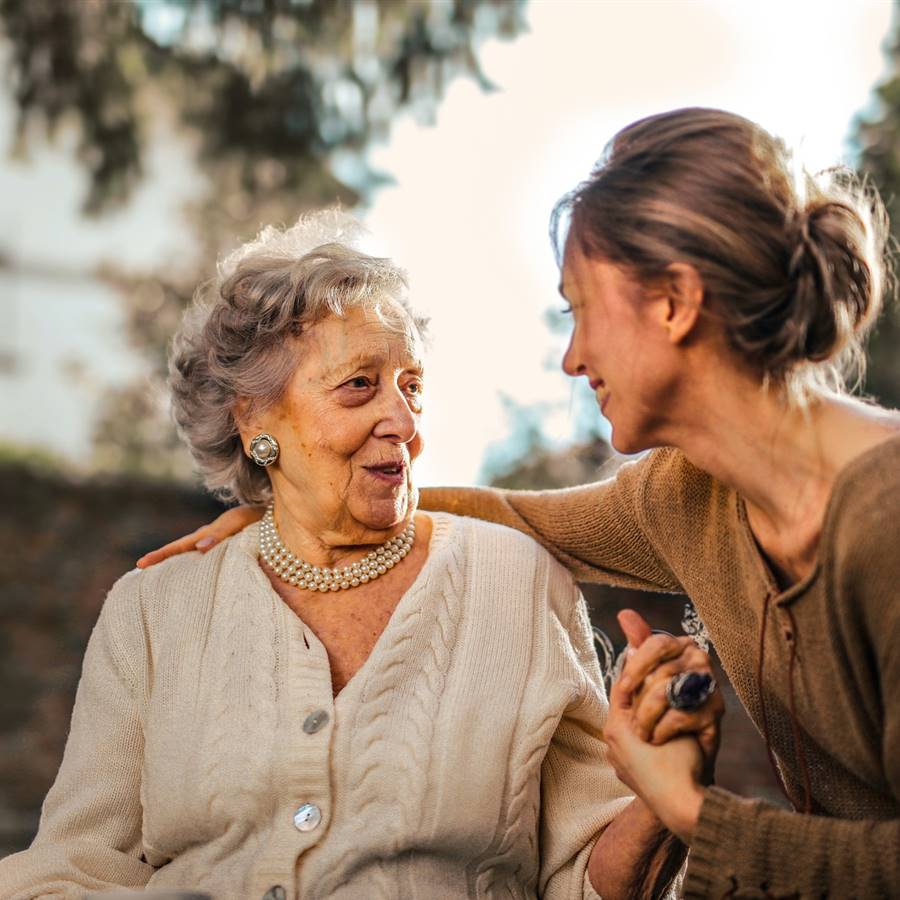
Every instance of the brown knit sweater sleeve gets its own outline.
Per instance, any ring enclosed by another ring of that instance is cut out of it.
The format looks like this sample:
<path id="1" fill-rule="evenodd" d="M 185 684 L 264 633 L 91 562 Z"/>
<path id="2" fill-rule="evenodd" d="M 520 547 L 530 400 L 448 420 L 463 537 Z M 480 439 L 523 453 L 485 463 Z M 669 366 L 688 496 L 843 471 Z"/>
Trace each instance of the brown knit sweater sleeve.
<path id="1" fill-rule="evenodd" d="M 773 897 L 812 898 L 884 898 L 896 896 L 900 882 L 900 820 L 879 821 L 835 819 L 781 810 L 763 802 L 743 799 L 713 786 L 706 789 L 699 825 L 691 848 L 685 898 Z"/>
<path id="2" fill-rule="evenodd" d="M 744 800 L 718 788 L 707 788 L 692 848 L 685 896 L 691 898 L 724 897 L 869 898 L 896 897 L 900 892 L 900 818 L 872 819 L 861 808 L 859 818 L 828 818 L 778 809 L 760 801 Z M 843 684 L 835 686 L 833 706 L 821 714 L 837 716 L 839 728 L 843 702 L 865 709 L 871 753 L 869 780 L 895 809 L 900 809 L 900 554 L 897 547 L 897 523 L 900 510 L 900 473 L 893 472 L 843 486 L 847 495 L 833 528 L 831 560 L 824 560 L 821 576 L 828 581 L 831 626 L 835 631 L 835 649 L 847 659 Z M 827 785 L 813 786 L 825 792 Z"/>
<path id="3" fill-rule="evenodd" d="M 657 451 L 635 462 L 625 463 L 611 479 L 568 489 L 541 491 L 515 491 L 490 488 L 427 488 L 422 490 L 420 504 L 424 509 L 449 512 L 494 522 L 522 531 L 538 541 L 581 581 L 612 583 L 623 587 L 662 591 L 681 591 L 680 585 L 648 535 L 643 508 L 647 480 L 650 476 L 658 484 L 661 465 L 672 451 Z M 654 489 L 654 503 L 665 502 Z"/>

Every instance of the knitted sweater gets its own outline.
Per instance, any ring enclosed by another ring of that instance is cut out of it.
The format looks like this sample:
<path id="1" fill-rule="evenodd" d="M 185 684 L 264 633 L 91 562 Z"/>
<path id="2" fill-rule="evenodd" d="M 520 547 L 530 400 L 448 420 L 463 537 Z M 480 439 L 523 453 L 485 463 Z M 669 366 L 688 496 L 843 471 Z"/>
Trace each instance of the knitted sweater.
<path id="1" fill-rule="evenodd" d="M 593 898 L 585 867 L 597 835 L 631 799 L 605 759 L 600 733 L 608 710 L 583 602 L 568 573 L 534 542 L 509 529 L 437 513 L 428 558 L 361 669 L 334 700 L 326 649 L 280 599 L 257 563 L 258 526 L 252 526 L 204 556 L 193 553 L 123 577 L 111 591 L 88 646 L 63 764 L 45 802 L 39 832 L 31 848 L 0 861 L 0 895 L 7 900 L 52 896 L 75 897 L 114 885 L 205 890 L 218 900 L 290 900 L 408 898 Z M 295 813 L 306 803 L 306 813 L 295 826 Z"/>
<path id="2" fill-rule="evenodd" d="M 614 479 L 558 492 L 504 492 L 488 489 L 443 489 L 423 492 L 422 504 L 512 525 L 542 541 L 578 578 L 665 591 L 684 591 L 692 598 L 739 696 L 760 729 L 767 733 L 790 797 L 807 815 L 740 798 L 714 787 L 707 789 L 691 851 L 684 894 L 689 897 L 879 898 L 900 896 L 900 595 L 900 438 L 892 439 L 858 457 L 840 474 L 829 501 L 814 572 L 782 593 L 755 542 L 741 497 L 689 463 L 680 452 L 664 448 L 621 468 Z"/>

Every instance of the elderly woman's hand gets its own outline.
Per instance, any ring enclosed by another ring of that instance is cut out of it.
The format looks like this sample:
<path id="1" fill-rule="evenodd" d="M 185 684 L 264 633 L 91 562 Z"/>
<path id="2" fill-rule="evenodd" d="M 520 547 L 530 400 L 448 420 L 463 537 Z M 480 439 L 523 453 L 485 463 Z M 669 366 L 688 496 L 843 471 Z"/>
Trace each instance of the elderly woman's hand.
<path id="1" fill-rule="evenodd" d="M 226 538 L 240 531 L 262 517 L 264 509 L 260 507 L 248 506 L 239 506 L 225 511 L 212 522 L 199 528 L 193 532 L 146 554 L 136 562 L 138 568 L 147 568 L 172 556 L 196 550 L 204 553 Z"/>
<path id="2" fill-rule="evenodd" d="M 635 725 L 630 696 L 615 683 L 610 691 L 610 711 L 604 731 L 604 738 L 608 746 L 608 755 L 619 779 L 640 797 L 664 826 L 686 844 L 690 844 L 698 819 L 703 797 L 701 778 L 704 767 L 704 757 L 697 740 L 691 735 L 679 736 L 660 746 L 652 745 L 641 738 Z"/>
<path id="3" fill-rule="evenodd" d="M 690 712 L 671 709 L 666 698 L 666 685 L 671 677 L 685 671 L 711 672 L 708 657 L 690 639 L 651 634 L 649 626 L 638 614 L 628 610 L 620 614 L 619 620 L 629 641 L 629 651 L 621 676 L 613 685 L 610 694 L 610 713 L 604 733 L 609 749 L 610 759 L 620 779 L 639 795 L 669 829 L 687 843 L 691 839 L 702 802 L 702 785 L 710 780 L 719 743 L 719 723 L 724 707 L 720 696 L 715 692 L 698 710 Z"/>

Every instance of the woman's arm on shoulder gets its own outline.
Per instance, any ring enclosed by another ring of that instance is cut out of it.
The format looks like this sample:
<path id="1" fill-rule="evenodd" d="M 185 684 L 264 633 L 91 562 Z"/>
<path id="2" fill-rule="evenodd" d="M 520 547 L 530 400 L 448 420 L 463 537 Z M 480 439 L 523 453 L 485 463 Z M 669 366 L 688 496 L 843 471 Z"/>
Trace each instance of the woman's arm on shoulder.
<path id="1" fill-rule="evenodd" d="M 140 783 L 143 754 L 141 707 L 144 676 L 142 665 L 146 643 L 140 638 L 139 605 L 136 573 L 121 579 L 110 593 L 87 647 L 64 756 L 58 775 L 44 802 L 39 830 L 30 848 L 0 860 L 0 896 L 14 900 L 44 896 L 82 896 L 85 892 L 120 887 L 138 888 L 144 886 L 155 870 L 142 860 Z"/>
<path id="2" fill-rule="evenodd" d="M 648 531 L 642 512 L 648 474 L 658 463 L 653 453 L 641 459 L 622 465 L 614 477 L 594 483 L 560 490 L 518 491 L 489 488 L 422 488 L 420 505 L 425 509 L 442 511 L 491 521 L 522 531 L 538 541 L 581 581 L 597 581 L 632 588 L 665 591 L 682 591 L 678 581 L 662 557 Z M 663 498 L 655 498 L 653 502 L 665 502 Z"/>
<path id="3" fill-rule="evenodd" d="M 471 487 L 423 488 L 420 493 L 421 509 L 443 511 L 502 524 L 523 532 L 543 544 L 578 580 L 604 582 L 637 589 L 680 592 L 682 588 L 649 533 L 643 513 L 648 475 L 654 473 L 653 504 L 666 505 L 665 490 L 677 490 L 678 473 L 671 470 L 672 451 L 660 451 L 622 466 L 613 478 L 573 488 L 543 491 L 519 491 Z M 226 511 L 213 522 L 142 557 L 137 563 L 142 569 L 179 553 L 195 550 L 204 551 L 262 517 L 262 508 L 242 506 Z"/>
<path id="4" fill-rule="evenodd" d="M 214 521 L 195 530 L 195 531 L 146 554 L 137 561 L 136 565 L 140 568 L 147 568 L 172 556 L 196 550 L 204 553 L 226 538 L 242 530 L 262 517 L 264 511 L 263 507 L 247 506 L 239 506 L 227 510 L 218 516 Z"/>

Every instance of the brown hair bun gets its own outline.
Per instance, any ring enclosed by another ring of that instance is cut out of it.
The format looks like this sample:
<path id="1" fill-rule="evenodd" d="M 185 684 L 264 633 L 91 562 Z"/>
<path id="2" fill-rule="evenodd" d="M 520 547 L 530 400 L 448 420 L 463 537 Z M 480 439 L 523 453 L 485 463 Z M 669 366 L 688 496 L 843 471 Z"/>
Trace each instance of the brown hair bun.
<path id="1" fill-rule="evenodd" d="M 789 225 L 793 225 L 795 246 L 790 258 L 788 273 L 793 288 L 792 321 L 796 323 L 798 340 L 795 348 L 788 348 L 794 358 L 820 362 L 837 356 L 860 336 L 864 336 L 880 311 L 882 303 L 881 271 L 869 248 L 869 225 L 857 206 L 859 200 L 852 194 L 848 201 L 830 196 L 826 190 L 806 204 Z"/>

